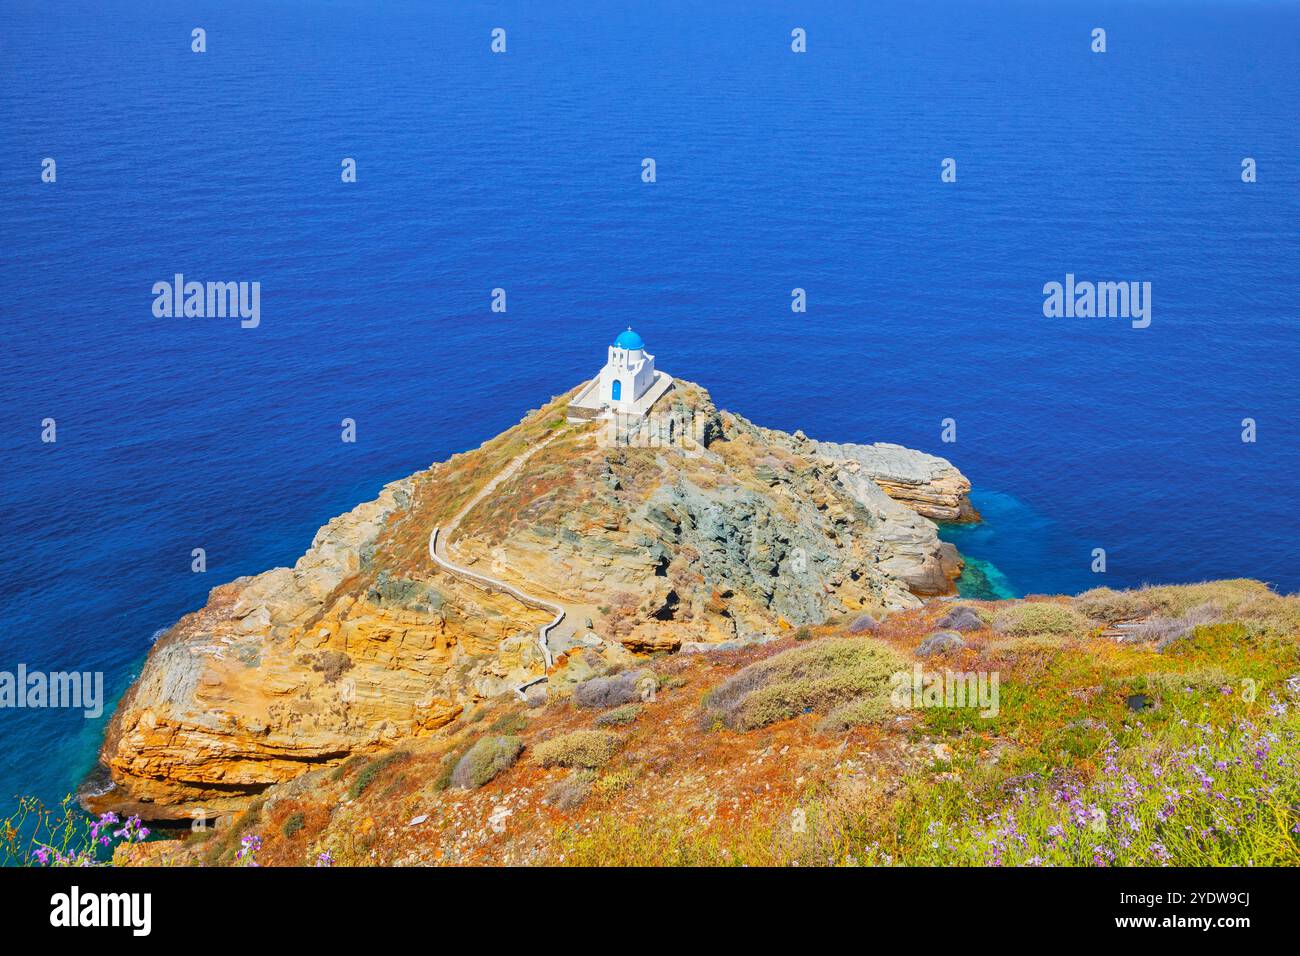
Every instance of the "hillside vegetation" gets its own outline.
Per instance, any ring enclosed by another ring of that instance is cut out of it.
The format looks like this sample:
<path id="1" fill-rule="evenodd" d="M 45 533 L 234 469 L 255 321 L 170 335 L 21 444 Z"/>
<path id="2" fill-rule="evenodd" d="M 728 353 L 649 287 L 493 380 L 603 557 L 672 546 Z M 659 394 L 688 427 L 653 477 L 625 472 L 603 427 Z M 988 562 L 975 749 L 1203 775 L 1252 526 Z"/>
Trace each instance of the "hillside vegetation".
<path id="1" fill-rule="evenodd" d="M 256 862 L 263 865 L 571 864 L 654 865 L 1300 865 L 1300 601 L 1245 580 L 1009 602 L 932 601 L 874 623 L 848 618 L 735 649 L 645 657 L 634 681 L 610 681 L 530 709 L 506 700 L 465 713 L 437 734 L 405 744 L 394 756 L 363 759 L 276 785 L 239 818 L 214 831 L 124 847 L 118 863 L 234 863 L 240 841 L 256 835 Z M 971 707 L 902 705 L 891 697 L 892 675 L 918 666 L 927 674 L 948 671 L 998 675 L 996 715 Z M 628 703 L 623 684 L 644 688 L 642 698 Z M 943 642 L 926 641 L 945 626 L 959 627 Z"/>

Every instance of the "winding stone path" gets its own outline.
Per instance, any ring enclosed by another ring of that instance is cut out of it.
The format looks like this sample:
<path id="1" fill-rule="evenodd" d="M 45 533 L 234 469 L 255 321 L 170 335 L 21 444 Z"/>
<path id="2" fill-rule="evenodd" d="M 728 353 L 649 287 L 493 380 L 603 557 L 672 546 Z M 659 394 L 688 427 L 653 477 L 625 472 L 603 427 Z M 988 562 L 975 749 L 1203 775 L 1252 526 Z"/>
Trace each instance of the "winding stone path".
<path id="1" fill-rule="evenodd" d="M 554 662 L 548 639 L 550 633 L 570 616 L 571 609 L 561 604 L 528 593 L 498 578 L 469 569 L 453 561 L 449 551 L 451 537 L 467 514 L 519 470 L 526 461 L 557 437 L 558 433 L 550 436 L 544 441 L 518 456 L 491 480 L 444 526 L 433 528 L 429 540 L 429 555 L 437 566 L 464 579 L 478 588 L 507 594 L 526 606 L 542 609 L 554 614 L 553 620 L 539 629 L 537 640 L 547 669 L 553 666 Z M 516 687 L 515 692 L 523 700 L 527 688 L 548 679 L 544 674 Z"/>

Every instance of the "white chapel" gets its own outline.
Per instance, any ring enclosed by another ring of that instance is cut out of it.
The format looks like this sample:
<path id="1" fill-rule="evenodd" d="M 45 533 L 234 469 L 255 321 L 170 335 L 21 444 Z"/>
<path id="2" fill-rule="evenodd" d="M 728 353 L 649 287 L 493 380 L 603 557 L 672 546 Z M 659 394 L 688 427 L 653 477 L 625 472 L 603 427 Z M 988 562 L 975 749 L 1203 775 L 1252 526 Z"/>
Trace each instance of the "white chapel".
<path id="1" fill-rule="evenodd" d="M 614 415 L 645 415 L 650 408 L 673 384 L 672 377 L 655 370 L 655 357 L 647 352 L 640 335 L 629 328 L 617 336 L 613 344 L 608 347 L 607 361 L 596 378 L 590 381 L 569 404 L 570 417 L 589 419 Z"/>

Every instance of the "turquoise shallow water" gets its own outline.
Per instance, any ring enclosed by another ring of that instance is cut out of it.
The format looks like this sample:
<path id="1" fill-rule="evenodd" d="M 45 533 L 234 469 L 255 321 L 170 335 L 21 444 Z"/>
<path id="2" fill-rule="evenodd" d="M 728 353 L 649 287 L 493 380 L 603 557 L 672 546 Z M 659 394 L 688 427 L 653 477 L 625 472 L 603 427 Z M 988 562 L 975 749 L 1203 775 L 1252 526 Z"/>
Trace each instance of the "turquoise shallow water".
<path id="1" fill-rule="evenodd" d="M 614 334 L 633 325 L 668 373 L 707 385 L 717 403 L 762 424 L 836 441 L 891 441 L 950 457 L 973 481 L 986 524 L 946 531 L 994 586 L 1021 593 L 1083 589 L 1101 582 L 1089 570 L 1091 548 L 1107 548 L 1110 586 L 1246 575 L 1300 588 L 1293 547 L 1300 178 L 1299 6 L 1291 3 L 923 1 L 866 7 L 856 2 L 595 3 L 233 0 L 201 9 L 137 0 L 49 4 L 12 0 L 1 5 L 0 304 L 7 339 L 0 353 L 0 528 L 0 669 L 102 670 L 110 699 L 127 688 L 155 633 L 202 604 L 213 585 L 296 560 L 319 526 L 396 479 L 490 438 L 597 369 Z M 58 799 L 90 768 L 113 700 L 97 721 L 69 711 L 0 710 L 0 799 L 21 791 Z M 1153 325 L 1043 318 L 1041 287 L 1068 274 L 1153 282 Z M 197 279 L 261 282 L 261 324 L 154 317 L 152 285 L 179 272 Z M 1091 55 L 1087 37 L 1099 18 L 1109 31 L 1110 52 Z M 508 27 L 509 53 L 489 53 L 490 29 Z M 809 53 L 789 52 L 793 25 L 807 28 Z M 1240 183 L 1242 156 L 1258 160 L 1259 182 Z M 43 418 L 58 419 L 58 444 L 38 441 Z M 939 182 L 942 158 L 958 159 L 958 182 Z M 194 26 L 207 28 L 208 53 L 189 52 Z M 1244 446 L 1239 422 L 1256 418 L 1260 441 Z M 57 159 L 57 184 L 39 182 L 42 158 Z M 208 572 L 190 573 L 192 548 L 207 548 Z M 508 313 L 488 311 L 495 287 L 509 291 Z M 341 158 L 357 159 L 357 183 L 340 182 Z M 338 441 L 343 417 L 357 421 L 357 443 Z M 643 158 L 657 159 L 658 182 L 640 182 Z M 808 312 L 790 312 L 794 287 L 807 290 Z M 958 442 L 940 442 L 943 419 L 958 421 Z"/>
<path id="2" fill-rule="evenodd" d="M 1000 570 L 989 561 L 971 556 L 965 556 L 965 565 L 956 585 L 959 596 L 969 598 L 983 600 L 997 600 L 1022 596 Z"/>
<path id="3" fill-rule="evenodd" d="M 974 489 L 970 499 L 983 518 L 978 524 L 940 525 L 940 538 L 954 544 L 967 560 L 962 576 L 957 583 L 959 593 L 971 598 L 992 599 L 1023 596 L 1027 593 L 1074 593 L 1108 583 L 1106 574 L 1092 572 L 1092 550 L 1087 541 L 1076 539 L 1058 523 L 1010 494 Z"/>

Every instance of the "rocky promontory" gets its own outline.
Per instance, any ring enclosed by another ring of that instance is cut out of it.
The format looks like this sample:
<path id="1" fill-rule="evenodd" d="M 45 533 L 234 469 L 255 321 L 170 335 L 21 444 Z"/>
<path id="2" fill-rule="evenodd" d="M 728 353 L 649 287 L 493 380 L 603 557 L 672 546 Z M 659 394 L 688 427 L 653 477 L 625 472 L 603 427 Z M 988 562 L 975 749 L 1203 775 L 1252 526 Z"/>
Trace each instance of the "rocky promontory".
<path id="1" fill-rule="evenodd" d="M 678 381 L 655 412 L 691 427 L 646 443 L 612 433 L 603 423 L 570 423 L 562 395 L 483 445 L 385 487 L 377 498 L 325 524 L 298 563 L 215 587 L 207 604 L 162 634 L 110 723 L 100 758 L 114 785 L 83 800 L 90 808 L 133 812 L 154 820 L 229 815 L 273 784 L 438 731 L 476 704 L 528 688 L 533 698 L 562 695 L 581 679 L 649 652 L 759 639 L 849 616 L 879 616 L 920 606 L 925 597 L 952 593 L 962 559 L 937 536 L 936 520 L 970 520 L 969 483 L 947 460 L 892 445 L 837 444 L 765 429 L 715 407 L 702 387 Z M 551 615 L 433 563 L 429 551 L 430 532 L 452 526 L 448 557 L 478 575 L 499 579 L 567 610 L 544 652 L 536 634 Z"/>

